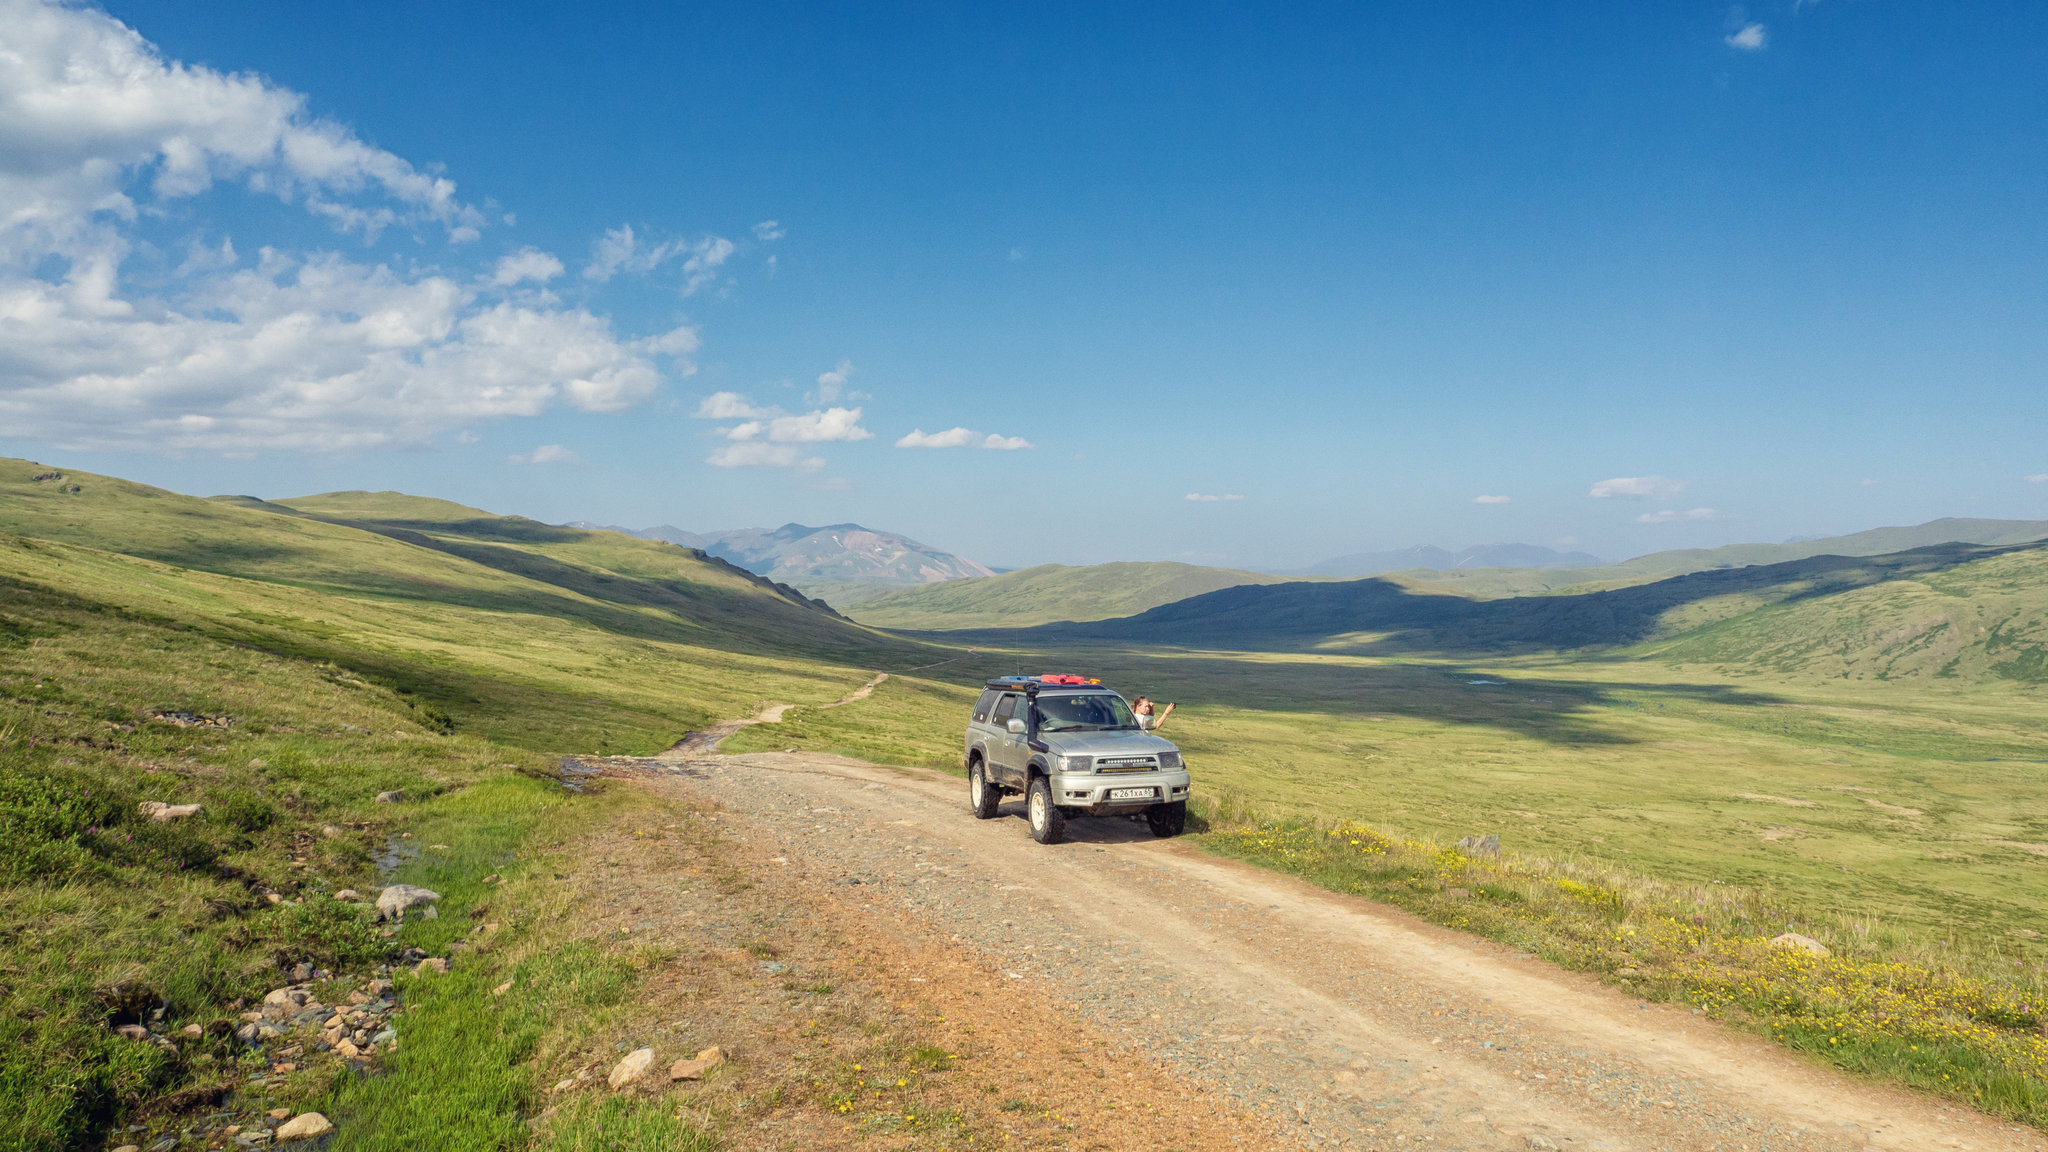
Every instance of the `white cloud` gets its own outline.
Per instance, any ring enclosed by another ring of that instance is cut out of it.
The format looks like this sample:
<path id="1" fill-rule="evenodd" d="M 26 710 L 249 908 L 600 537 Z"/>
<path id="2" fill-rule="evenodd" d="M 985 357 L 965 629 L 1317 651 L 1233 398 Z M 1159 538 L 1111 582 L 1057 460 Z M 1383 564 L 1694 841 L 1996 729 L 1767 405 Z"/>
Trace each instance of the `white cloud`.
<path id="1" fill-rule="evenodd" d="M 806 443 L 861 440 L 871 438 L 872 433 L 859 426 L 862 409 L 833 408 L 796 415 L 784 415 L 762 420 L 754 420 L 723 431 L 726 438 L 736 441 L 765 440 L 778 443 Z"/>
<path id="2" fill-rule="evenodd" d="M 529 280 L 542 284 L 564 272 L 564 265 L 556 256 L 528 247 L 501 257 L 487 281 L 497 287 L 508 287 Z"/>
<path id="3" fill-rule="evenodd" d="M 577 453 L 560 445 L 549 444 L 537 447 L 531 454 L 524 456 L 515 455 L 507 457 L 507 464 L 519 465 L 579 464 L 581 460 Z"/>
<path id="4" fill-rule="evenodd" d="M 237 180 L 259 194 L 275 195 L 373 240 L 381 229 L 399 224 L 437 223 L 452 243 L 475 239 L 484 220 L 476 210 L 455 198 L 455 183 L 365 143 L 342 124 L 310 115 L 305 96 L 252 76 L 164 60 L 154 45 L 104 12 L 39 0 L 6 0 L 0 7 L 5 36 L 0 65 L 0 260 L 55 254 L 74 260 L 119 259 L 126 243 L 112 228 L 173 199 L 198 196 L 219 180 Z M 137 203 L 145 182 L 155 203 Z M 375 198 L 368 204 L 349 202 L 364 192 Z"/>
<path id="5" fill-rule="evenodd" d="M 1587 494 L 1592 498 L 1651 498 L 1675 495 L 1686 487 L 1685 483 L 1660 476 L 1654 476 L 1614 478 L 1597 482 Z"/>
<path id="6" fill-rule="evenodd" d="M 2029 484 L 2048 483 L 2048 473 L 2042 473 L 2024 476 L 2024 480 Z"/>
<path id="7" fill-rule="evenodd" d="M 756 224 L 752 230 L 755 237 L 759 240 L 766 242 L 770 242 L 783 238 L 786 233 L 784 229 L 777 220 L 767 220 Z"/>
<path id="8" fill-rule="evenodd" d="M 35 0 L 0 0 L 0 422 L 12 435 L 74 450 L 252 453 L 265 450 L 345 452 L 430 444 L 437 435 L 490 419 L 535 415 L 559 404 L 608 413 L 648 399 L 664 381 L 652 358 L 694 353 L 698 334 L 688 327 L 641 340 L 623 339 L 599 316 L 540 297 L 510 301 L 494 290 L 559 273 L 559 260 L 531 250 L 508 257 L 482 276 L 361 263 L 328 252 L 297 256 L 262 247 L 245 267 L 231 241 L 194 246 L 171 279 L 151 283 L 148 296 L 124 296 L 121 269 L 142 224 L 230 179 L 372 239 L 384 228 L 433 224 L 453 243 L 474 239 L 486 221 L 456 197 L 453 182 L 360 141 L 347 127 L 309 115 L 305 97 L 258 78 L 167 61 L 139 35 L 100 11 Z"/>
<path id="9" fill-rule="evenodd" d="M 794 444 L 779 444 L 751 441 L 726 445 L 713 452 L 706 462 L 718 467 L 747 467 L 816 469 L 823 467 L 826 461 L 816 457 L 804 458 L 802 449 Z"/>
<path id="10" fill-rule="evenodd" d="M 755 407 L 747 397 L 735 392 L 721 391 L 704 398 L 693 417 L 700 419 L 747 419 L 766 418 L 781 415 L 783 410 L 773 407 Z"/>
<path id="11" fill-rule="evenodd" d="M 1240 501 L 1246 499 L 1241 495 L 1215 495 L 1195 493 L 1189 493 L 1183 498 L 1188 501 L 1199 502 Z"/>
<path id="12" fill-rule="evenodd" d="M 1665 510 L 1653 513 L 1645 513 L 1636 518 L 1637 523 L 1664 523 L 1678 521 L 1722 520 L 1732 518 L 1718 512 L 1714 509 L 1701 507 L 1682 512 L 1671 510 Z"/>
<path id="13" fill-rule="evenodd" d="M 921 429 L 915 429 L 897 440 L 894 445 L 899 448 L 928 448 L 933 449 L 963 447 L 973 444 L 981 434 L 964 427 L 955 427 L 946 431 L 930 434 L 923 433 Z"/>
<path id="14" fill-rule="evenodd" d="M 681 291 L 684 296 L 690 295 L 717 277 L 719 269 L 736 249 L 731 241 L 713 236 L 694 243 L 676 240 L 649 245 L 643 243 L 629 223 L 608 230 L 593 243 L 592 257 L 581 273 L 585 278 L 602 283 L 623 272 L 649 273 L 671 258 L 682 257 L 684 282 Z"/>
<path id="15" fill-rule="evenodd" d="M 1765 26 L 1760 23 L 1749 23 L 1723 39 L 1729 45 L 1742 51 L 1760 51 L 1767 45 L 1767 34 Z"/>
<path id="16" fill-rule="evenodd" d="M 1008 451 L 1035 448 L 1033 444 L 1021 436 L 1004 437 L 998 434 L 991 433 L 981 444 L 982 449 Z"/>
<path id="17" fill-rule="evenodd" d="M 820 374 L 817 378 L 818 389 L 815 395 L 817 403 L 830 403 L 839 399 L 842 390 L 853 371 L 851 361 L 842 359 L 834 369 Z"/>
<path id="18" fill-rule="evenodd" d="M 1473 498 L 1472 502 L 1476 504 L 1489 505 L 1506 504 L 1511 502 L 1511 497 L 1495 495 L 1481 495 Z"/>

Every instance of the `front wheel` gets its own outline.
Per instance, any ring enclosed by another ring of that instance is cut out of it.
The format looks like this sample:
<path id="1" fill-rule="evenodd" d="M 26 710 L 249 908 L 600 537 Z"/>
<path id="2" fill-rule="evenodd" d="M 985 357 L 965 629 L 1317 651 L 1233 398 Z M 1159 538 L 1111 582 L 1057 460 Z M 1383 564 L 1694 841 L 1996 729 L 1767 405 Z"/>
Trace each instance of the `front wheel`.
<path id="1" fill-rule="evenodd" d="M 1032 836 L 1038 843 L 1048 845 L 1060 843 L 1064 836 L 1065 814 L 1054 802 L 1049 780 L 1041 775 L 1031 779 L 1028 792 L 1027 807 Z"/>
<path id="2" fill-rule="evenodd" d="M 1186 819 L 1186 801 L 1177 801 L 1172 803 L 1156 805 L 1146 810 L 1147 821 L 1151 831 L 1155 837 L 1165 838 L 1179 835 L 1184 831 Z"/>
<path id="3" fill-rule="evenodd" d="M 985 763 L 978 758 L 969 765 L 969 789 L 970 809 L 976 818 L 985 820 L 996 816 L 1001 794 L 987 782 Z"/>

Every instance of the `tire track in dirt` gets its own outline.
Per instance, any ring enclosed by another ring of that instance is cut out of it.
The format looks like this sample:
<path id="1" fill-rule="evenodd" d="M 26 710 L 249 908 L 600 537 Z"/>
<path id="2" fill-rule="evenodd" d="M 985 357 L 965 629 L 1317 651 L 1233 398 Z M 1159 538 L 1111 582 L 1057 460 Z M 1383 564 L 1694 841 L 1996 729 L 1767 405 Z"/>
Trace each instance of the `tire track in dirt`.
<path id="1" fill-rule="evenodd" d="M 914 918 L 977 953 L 994 973 L 1050 992 L 1069 1012 L 1152 1059 L 1288 1126 L 1302 1144 L 1376 1148 L 1745 1149 L 2043 1149 L 2042 1134 L 1913 1095 L 1855 1081 L 1754 1038 L 1664 1006 L 1644 1004 L 1588 979 L 1392 910 L 1149 836 L 1141 822 L 1076 817 L 1067 843 L 1046 848 L 1029 841 L 1014 801 L 994 821 L 976 822 L 965 810 L 963 781 L 932 770 L 889 768 L 825 754 L 716 755 L 714 741 L 689 742 L 637 764 L 757 828 L 809 881 L 856 893 L 872 908 Z"/>

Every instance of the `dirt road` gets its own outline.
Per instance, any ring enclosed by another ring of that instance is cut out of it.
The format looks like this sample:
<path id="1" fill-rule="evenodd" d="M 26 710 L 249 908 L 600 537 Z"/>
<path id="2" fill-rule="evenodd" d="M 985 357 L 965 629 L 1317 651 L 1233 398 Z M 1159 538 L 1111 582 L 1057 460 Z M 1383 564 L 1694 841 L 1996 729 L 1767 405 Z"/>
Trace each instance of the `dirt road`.
<path id="1" fill-rule="evenodd" d="M 1070 821 L 1068 843 L 1043 848 L 1030 840 L 1016 800 L 986 823 L 969 816 L 963 780 L 928 770 L 887 768 L 818 754 L 719 755 L 708 733 L 638 767 L 693 798 L 713 802 L 799 879 L 867 908 L 915 923 L 975 955 L 1005 986 L 1039 995 L 1172 1075 L 1209 1088 L 1227 1105 L 1270 1117 L 1304 1146 L 1463 1149 L 2044 1149 L 2042 1134 L 1907 1094 L 1863 1085 L 1683 1011 L 1642 1002 L 1491 943 L 1431 926 L 1399 912 L 1152 838 L 1141 822 L 1083 818 Z"/>

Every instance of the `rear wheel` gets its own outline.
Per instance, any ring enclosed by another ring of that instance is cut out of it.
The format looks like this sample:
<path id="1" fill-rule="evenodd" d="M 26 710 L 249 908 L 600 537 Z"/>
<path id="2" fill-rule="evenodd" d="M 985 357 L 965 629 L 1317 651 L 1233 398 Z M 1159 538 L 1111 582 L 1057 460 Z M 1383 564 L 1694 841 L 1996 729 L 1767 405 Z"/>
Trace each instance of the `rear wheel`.
<path id="1" fill-rule="evenodd" d="M 969 790 L 970 808 L 976 818 L 986 820 L 995 816 L 1000 802 L 1000 792 L 987 782 L 985 763 L 978 757 L 969 765 Z"/>
<path id="2" fill-rule="evenodd" d="M 1177 801 L 1172 803 L 1156 805 L 1146 810 L 1146 818 L 1151 831 L 1157 837 L 1165 838 L 1181 834 L 1185 830 L 1186 812 L 1186 801 Z"/>
<path id="3" fill-rule="evenodd" d="M 1027 801 L 1027 808 L 1032 836 L 1040 844 L 1058 844 L 1064 837 L 1065 814 L 1054 802 L 1049 780 L 1043 776 L 1034 776 L 1030 782 Z"/>

